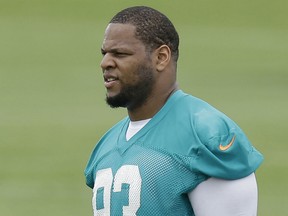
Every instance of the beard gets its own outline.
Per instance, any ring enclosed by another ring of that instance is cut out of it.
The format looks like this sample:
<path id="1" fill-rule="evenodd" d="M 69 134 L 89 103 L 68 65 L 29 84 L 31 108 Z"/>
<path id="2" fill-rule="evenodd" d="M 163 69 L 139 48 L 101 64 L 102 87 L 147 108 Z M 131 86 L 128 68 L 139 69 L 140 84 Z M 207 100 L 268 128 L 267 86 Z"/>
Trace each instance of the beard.
<path id="1" fill-rule="evenodd" d="M 153 70 L 150 66 L 140 65 L 136 72 L 138 75 L 138 81 L 133 83 L 134 84 L 129 84 L 123 85 L 123 86 L 119 94 L 112 97 L 110 97 L 106 96 L 106 102 L 111 108 L 125 107 L 130 110 L 133 110 L 139 107 L 144 104 L 151 93 L 155 82 L 155 80 L 153 76 Z"/>

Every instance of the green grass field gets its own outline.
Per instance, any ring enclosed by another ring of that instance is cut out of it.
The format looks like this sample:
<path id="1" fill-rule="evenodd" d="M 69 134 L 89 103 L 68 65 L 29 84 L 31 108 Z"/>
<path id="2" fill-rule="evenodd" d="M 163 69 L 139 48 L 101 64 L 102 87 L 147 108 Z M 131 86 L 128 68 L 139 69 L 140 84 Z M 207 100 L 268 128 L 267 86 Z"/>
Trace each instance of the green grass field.
<path id="1" fill-rule="evenodd" d="M 288 130 L 288 65 L 287 61 L 288 51 L 288 4 L 286 0 L 253 0 L 233 1 L 229 0 L 179 1 L 146 1 L 48 0 L 0 0 L 0 216 L 21 216 L 77 216 L 92 215 L 91 200 L 91 190 L 85 186 L 83 171 L 93 146 L 105 131 L 126 114 L 126 110 L 112 110 L 105 105 L 104 98 L 105 91 L 99 65 L 101 57 L 100 48 L 106 24 L 117 11 L 128 6 L 137 5 L 148 5 L 160 10 L 171 18 L 179 32 L 181 39 L 178 81 L 182 89 L 209 102 L 235 120 L 242 128 L 256 147 L 265 155 L 265 161 L 257 173 L 259 188 L 259 216 L 280 216 L 287 215 L 286 205 L 288 201 L 288 172 L 288 148 L 286 134 Z"/>

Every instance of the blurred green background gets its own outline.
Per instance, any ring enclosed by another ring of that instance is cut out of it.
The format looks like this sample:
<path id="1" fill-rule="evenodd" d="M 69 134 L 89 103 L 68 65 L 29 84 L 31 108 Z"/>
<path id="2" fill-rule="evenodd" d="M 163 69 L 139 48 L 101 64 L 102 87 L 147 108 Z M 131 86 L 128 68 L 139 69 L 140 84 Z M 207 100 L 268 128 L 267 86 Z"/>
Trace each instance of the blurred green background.
<path id="1" fill-rule="evenodd" d="M 286 0 L 244 0 L 240 1 L 226 0 L 190 0 L 129 1 L 63 0 L 0 0 L 0 216 L 39 216 L 92 215 L 91 198 L 91 191 L 85 184 L 83 172 L 88 158 L 96 142 L 108 128 L 126 115 L 125 109 L 111 110 L 104 102 L 105 91 L 99 65 L 101 59 L 100 48 L 106 25 L 114 14 L 127 6 L 144 5 L 155 7 L 171 18 L 180 34 L 181 39 L 178 81 L 183 90 L 207 101 L 228 115 L 240 125 L 252 142 L 265 155 L 265 161 L 257 173 L 259 188 L 259 216 L 287 215 L 288 172 L 288 150 L 286 134 L 288 130 L 288 97 L 288 9 Z"/>

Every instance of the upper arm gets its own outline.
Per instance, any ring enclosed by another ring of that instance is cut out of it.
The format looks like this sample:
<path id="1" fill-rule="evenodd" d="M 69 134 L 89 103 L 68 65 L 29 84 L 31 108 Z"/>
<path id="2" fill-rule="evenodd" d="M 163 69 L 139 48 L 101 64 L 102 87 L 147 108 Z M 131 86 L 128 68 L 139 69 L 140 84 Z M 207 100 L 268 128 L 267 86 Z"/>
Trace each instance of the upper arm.
<path id="1" fill-rule="evenodd" d="M 263 156 L 254 148 L 245 134 L 238 125 L 224 114 L 207 110 L 203 110 L 196 115 L 193 122 L 198 139 L 197 147 L 197 160 L 191 166 L 196 171 L 209 177 L 213 177 L 221 179 L 228 179 L 230 180 L 239 179 L 249 175 L 257 169 L 262 162 Z"/>
<path id="2" fill-rule="evenodd" d="M 240 179 L 234 180 L 226 180 L 214 178 L 210 178 L 207 180 L 201 183 L 192 191 L 188 195 L 195 214 L 197 216 L 232 216 L 257 216 L 257 203 L 258 195 L 256 178 L 253 172 L 252 174 L 246 177 Z"/>

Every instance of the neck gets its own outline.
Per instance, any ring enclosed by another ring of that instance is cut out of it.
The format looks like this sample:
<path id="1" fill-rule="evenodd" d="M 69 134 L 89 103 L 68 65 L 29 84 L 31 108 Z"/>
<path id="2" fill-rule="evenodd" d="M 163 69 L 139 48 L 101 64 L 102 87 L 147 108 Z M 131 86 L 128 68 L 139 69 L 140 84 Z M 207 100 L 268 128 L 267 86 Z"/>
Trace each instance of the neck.
<path id="1" fill-rule="evenodd" d="M 126 109 L 128 110 L 128 114 L 131 121 L 137 121 L 152 118 L 164 105 L 168 99 L 178 88 L 177 84 L 175 83 L 168 91 L 157 93 L 150 96 L 143 105 L 139 107 L 132 110 L 130 109 Z"/>

